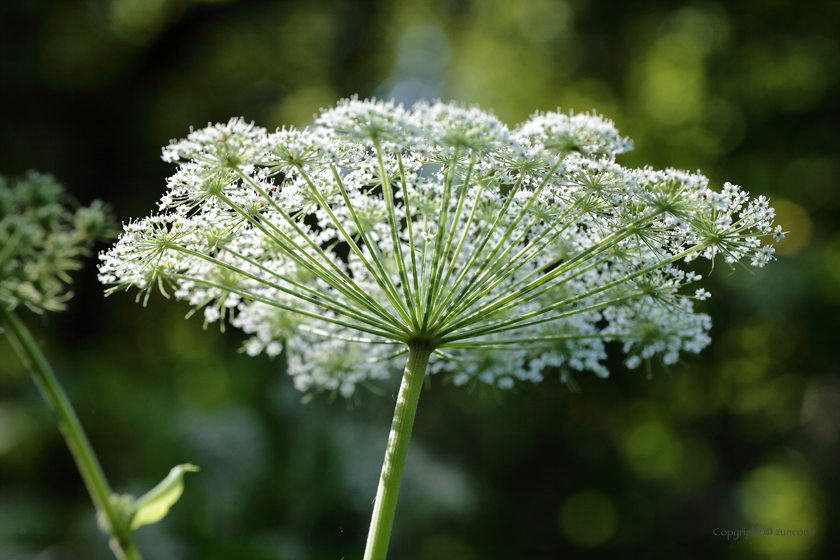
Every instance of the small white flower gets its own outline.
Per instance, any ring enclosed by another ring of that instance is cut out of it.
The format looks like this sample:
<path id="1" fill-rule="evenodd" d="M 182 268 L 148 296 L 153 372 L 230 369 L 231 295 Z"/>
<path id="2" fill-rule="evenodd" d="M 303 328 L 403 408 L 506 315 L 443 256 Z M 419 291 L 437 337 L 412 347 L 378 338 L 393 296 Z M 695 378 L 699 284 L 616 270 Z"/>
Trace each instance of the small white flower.
<path id="1" fill-rule="evenodd" d="M 464 153 L 473 151 L 484 152 L 506 148 L 516 148 L 512 141 L 511 135 L 506 125 L 493 115 L 474 107 L 463 107 L 455 104 L 431 103 L 421 101 L 412 108 L 411 119 L 428 150 L 435 154 L 440 154 L 441 150 L 448 151 L 459 149 Z"/>
<path id="2" fill-rule="evenodd" d="M 589 156 L 607 155 L 612 158 L 617 154 L 632 150 L 632 142 L 627 138 L 620 137 L 613 122 L 595 113 L 564 114 L 559 112 L 535 113 L 530 120 L 519 126 L 518 133 L 528 138 L 534 143 L 543 146 L 546 150 L 565 154 L 574 151 Z"/>
<path id="3" fill-rule="evenodd" d="M 375 140 L 388 147 L 405 147 L 412 143 L 416 131 L 407 111 L 401 105 L 395 105 L 392 101 L 370 100 L 360 101 L 356 95 L 348 99 L 343 99 L 334 108 L 323 111 L 315 121 L 323 134 L 338 136 L 349 141 L 361 142 L 371 146 Z"/>

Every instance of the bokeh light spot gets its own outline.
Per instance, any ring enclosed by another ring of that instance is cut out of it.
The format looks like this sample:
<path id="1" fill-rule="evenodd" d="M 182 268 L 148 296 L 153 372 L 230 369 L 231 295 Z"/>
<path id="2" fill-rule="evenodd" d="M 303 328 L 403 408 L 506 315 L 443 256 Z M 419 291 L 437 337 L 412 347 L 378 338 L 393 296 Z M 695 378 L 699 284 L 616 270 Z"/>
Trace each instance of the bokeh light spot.
<path id="1" fill-rule="evenodd" d="M 34 437 L 37 432 L 37 424 L 25 407 L 17 405 L 0 403 L 0 457 L 14 451 L 21 445 Z"/>
<path id="2" fill-rule="evenodd" d="M 477 560 L 478 556 L 476 552 L 464 538 L 457 535 L 448 534 L 437 534 L 426 538 L 420 548 L 420 552 L 417 558 L 419 560 Z"/>
<path id="3" fill-rule="evenodd" d="M 774 535 L 763 538 L 755 538 L 747 541 L 749 547 L 761 554 L 762 558 L 777 559 L 795 559 L 808 557 L 809 550 L 816 548 L 822 539 L 825 519 L 822 491 L 805 470 L 797 466 L 779 463 L 759 467 L 748 474 L 738 489 L 738 503 L 748 525 L 763 529 L 773 529 Z M 815 531 L 814 536 L 775 536 L 776 531 Z"/>
<path id="4" fill-rule="evenodd" d="M 188 364 L 178 370 L 174 378 L 175 392 L 179 399 L 186 404 L 203 407 L 211 407 L 223 402 L 227 396 L 229 383 L 229 376 L 222 363 L 203 361 Z"/>
<path id="5" fill-rule="evenodd" d="M 559 520 L 561 528 L 571 543 L 580 548 L 594 548 L 600 546 L 609 540 L 615 533 L 618 521 L 618 514 L 612 501 L 606 496 L 600 493 L 592 491 L 584 491 L 575 494 L 568 498 L 561 506 Z"/>
<path id="6" fill-rule="evenodd" d="M 804 208 L 792 202 L 785 200 L 774 200 L 772 204 L 776 211 L 776 223 L 781 224 L 785 231 L 789 232 L 785 239 L 775 245 L 776 253 L 782 255 L 791 255 L 796 253 L 808 245 L 811 238 L 812 224 L 807 212 Z"/>
<path id="7" fill-rule="evenodd" d="M 333 106 L 337 97 L 336 93 L 328 87 L 320 86 L 314 86 L 302 89 L 287 96 L 278 104 L 271 111 L 268 117 L 269 126 L 277 126 L 290 125 L 298 127 L 303 127 L 311 124 L 314 120 L 313 115 L 321 109 Z"/>
<path id="8" fill-rule="evenodd" d="M 653 479 L 663 479 L 672 477 L 678 474 L 683 465 L 683 447 L 677 435 L 664 423 L 654 418 L 649 418 L 633 425 L 626 431 L 622 442 L 627 461 L 631 468 L 641 477 Z"/>

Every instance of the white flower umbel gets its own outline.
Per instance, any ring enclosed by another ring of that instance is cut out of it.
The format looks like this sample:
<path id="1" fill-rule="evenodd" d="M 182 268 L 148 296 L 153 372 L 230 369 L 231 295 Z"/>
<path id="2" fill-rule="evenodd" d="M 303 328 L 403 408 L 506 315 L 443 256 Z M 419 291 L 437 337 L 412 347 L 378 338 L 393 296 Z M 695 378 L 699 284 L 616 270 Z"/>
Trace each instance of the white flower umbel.
<path id="1" fill-rule="evenodd" d="M 760 242 L 762 236 L 781 236 L 765 198 L 752 199 L 729 183 L 718 193 L 702 175 L 673 170 L 626 169 L 615 162 L 615 156 L 633 147 L 608 120 L 594 114 L 539 113 L 514 130 L 475 107 L 423 102 L 409 111 L 392 103 L 352 99 L 320 114 L 315 131 L 286 129 L 271 133 L 237 119 L 197 131 L 164 149 L 164 159 L 180 163 L 160 204 L 160 213 L 127 225 L 117 245 L 102 255 L 100 278 L 114 290 L 136 286 L 146 297 L 156 287 L 202 309 L 207 322 L 229 320 L 250 335 L 246 352 L 275 355 L 286 349 L 290 372 L 301 391 L 326 390 L 350 397 L 358 384 L 380 379 L 407 358 L 365 558 L 384 559 L 413 416 L 426 370 L 450 373 L 457 385 L 474 381 L 507 390 L 518 381 L 540 381 L 547 367 L 559 368 L 565 380 L 574 369 L 607 376 L 605 342 L 619 341 L 630 368 L 657 357 L 666 364 L 674 363 L 681 352 L 698 352 L 709 343 L 710 318 L 693 310 L 693 301 L 708 298 L 706 290 L 684 287 L 701 277 L 679 267 L 680 263 L 721 254 L 729 264 L 746 259 L 760 267 L 772 258 L 773 248 Z"/>

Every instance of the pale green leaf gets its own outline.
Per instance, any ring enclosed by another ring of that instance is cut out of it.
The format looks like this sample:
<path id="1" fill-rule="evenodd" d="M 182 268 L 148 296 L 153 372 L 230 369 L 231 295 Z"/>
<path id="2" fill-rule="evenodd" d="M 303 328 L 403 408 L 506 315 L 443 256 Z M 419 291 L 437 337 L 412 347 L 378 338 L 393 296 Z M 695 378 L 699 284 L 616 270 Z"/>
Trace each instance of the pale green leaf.
<path id="1" fill-rule="evenodd" d="M 135 502 L 135 510 L 131 520 L 130 529 L 135 530 L 142 526 L 155 523 L 162 519 L 168 512 L 170 508 L 181 496 L 184 486 L 183 477 L 186 472 L 197 472 L 200 468 L 191 464 L 182 464 L 173 468 L 165 479 Z"/>

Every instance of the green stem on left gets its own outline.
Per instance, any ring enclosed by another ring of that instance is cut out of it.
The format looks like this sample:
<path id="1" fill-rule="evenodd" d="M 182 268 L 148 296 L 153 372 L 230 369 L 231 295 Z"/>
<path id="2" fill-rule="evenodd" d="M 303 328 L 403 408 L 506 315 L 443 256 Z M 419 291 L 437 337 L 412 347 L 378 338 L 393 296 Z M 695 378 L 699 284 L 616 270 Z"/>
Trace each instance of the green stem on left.
<path id="1" fill-rule="evenodd" d="M 6 334 L 21 360 L 30 372 L 42 395 L 57 416 L 60 430 L 68 446 L 96 508 L 107 520 L 110 529 L 111 547 L 119 560 L 143 560 L 134 543 L 133 535 L 127 524 L 118 515 L 110 501 L 111 489 L 95 454 L 76 414 L 68 398 L 57 379 L 49 363 L 28 329 L 13 311 L 0 306 L 0 318 L 6 327 Z"/>

